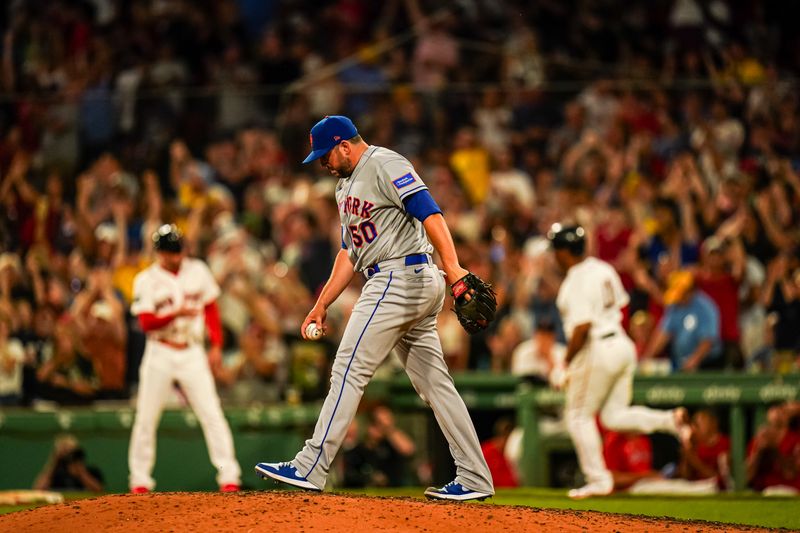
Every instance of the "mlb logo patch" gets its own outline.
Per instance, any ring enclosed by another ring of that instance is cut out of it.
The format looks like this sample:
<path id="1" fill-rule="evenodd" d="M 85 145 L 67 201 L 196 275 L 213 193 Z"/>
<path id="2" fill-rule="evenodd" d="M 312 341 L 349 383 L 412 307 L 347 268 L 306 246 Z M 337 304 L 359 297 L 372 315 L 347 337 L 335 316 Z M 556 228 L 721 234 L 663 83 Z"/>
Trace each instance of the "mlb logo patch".
<path id="1" fill-rule="evenodd" d="M 415 178 L 410 172 L 398 178 L 392 181 L 392 182 L 397 189 L 401 189 L 415 182 Z"/>

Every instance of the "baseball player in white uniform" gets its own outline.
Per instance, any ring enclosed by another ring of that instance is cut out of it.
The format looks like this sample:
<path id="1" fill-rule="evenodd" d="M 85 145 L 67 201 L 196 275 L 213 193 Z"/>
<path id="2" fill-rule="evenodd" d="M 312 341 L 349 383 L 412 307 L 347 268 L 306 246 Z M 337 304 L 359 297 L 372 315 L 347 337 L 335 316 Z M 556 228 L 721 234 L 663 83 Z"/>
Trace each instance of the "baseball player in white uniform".
<path id="1" fill-rule="evenodd" d="M 617 273 L 611 265 L 594 257 L 585 257 L 585 230 L 579 226 L 564 227 L 555 223 L 548 234 L 558 264 L 566 273 L 558 294 L 556 303 L 562 318 L 568 343 L 564 364 L 554 368 L 550 376 L 551 384 L 558 388 L 566 387 L 565 419 L 586 483 L 583 487 L 570 490 L 568 496 L 576 499 L 610 494 L 613 488 L 613 480 L 603 458 L 602 443 L 595 418 L 599 411 L 601 423 L 607 428 L 615 431 L 649 433 L 661 431 L 677 434 L 689 428 L 686 409 L 656 410 L 641 406 L 631 406 L 633 376 L 636 368 L 635 346 L 622 327 L 622 310 L 630 301 Z"/>
<path id="2" fill-rule="evenodd" d="M 457 469 L 456 479 L 441 488 L 429 487 L 424 494 L 430 498 L 457 500 L 485 499 L 494 493 L 492 480 L 466 406 L 456 390 L 445 363 L 436 327 L 436 317 L 443 307 L 446 285 L 441 272 L 433 263 L 430 255 L 434 249 L 440 254 L 445 277 L 453 284 L 469 273 L 460 266 L 450 234 L 441 212 L 414 168 L 406 158 L 388 149 L 366 144 L 348 117 L 329 115 L 311 129 L 312 150 L 304 163 L 318 160 L 339 179 L 336 192 L 342 227 L 342 247 L 336 258 L 331 275 L 301 327 L 302 336 L 309 338 L 308 325 L 324 330 L 327 309 L 349 284 L 356 271 L 364 274 L 367 280 L 347 325 L 332 368 L 331 385 L 313 434 L 293 460 L 282 463 L 258 463 L 256 473 L 305 489 L 317 491 L 324 489 L 330 466 L 354 417 L 364 389 L 374 372 L 393 348 L 397 350 L 415 389 L 430 406 L 449 444 Z"/>
<path id="3" fill-rule="evenodd" d="M 232 435 L 220 405 L 210 366 L 221 363 L 222 328 L 216 301 L 221 291 L 207 266 L 201 260 L 184 257 L 181 233 L 174 225 L 162 225 L 152 237 L 158 261 L 135 276 L 131 312 L 137 316 L 148 339 L 139 372 L 139 384 L 135 416 L 129 449 L 130 488 L 133 493 L 146 493 L 154 488 L 155 482 L 151 475 L 155 460 L 156 432 L 164 404 L 175 381 L 179 384 L 200 422 L 213 466 L 217 469 L 216 479 L 221 491 L 228 492 L 239 490 L 241 470 L 235 457 Z M 208 326 L 211 347 L 207 357 L 204 349 L 205 327 Z"/>

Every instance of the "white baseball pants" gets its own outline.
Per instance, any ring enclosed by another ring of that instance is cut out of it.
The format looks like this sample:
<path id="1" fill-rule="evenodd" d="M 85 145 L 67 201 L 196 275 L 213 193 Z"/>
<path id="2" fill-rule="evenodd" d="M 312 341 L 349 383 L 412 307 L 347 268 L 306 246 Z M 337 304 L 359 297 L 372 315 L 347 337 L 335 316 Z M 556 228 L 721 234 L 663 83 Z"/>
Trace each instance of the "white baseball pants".
<path id="1" fill-rule="evenodd" d="M 227 484 L 240 484 L 241 470 L 235 456 L 230 428 L 224 416 L 206 354 L 201 346 L 194 345 L 182 350 L 175 349 L 153 340 L 148 340 L 139 372 L 139 384 L 135 418 L 131 435 L 128 457 L 130 476 L 129 481 L 130 487 L 145 487 L 152 490 L 156 482 L 151 476 L 155 461 L 156 433 L 165 401 L 169 396 L 174 380 L 179 383 L 200 423 L 212 464 L 217 470 L 216 482 L 221 486 Z"/>
<path id="2" fill-rule="evenodd" d="M 618 333 L 608 339 L 591 339 L 570 365 L 566 394 L 565 416 L 567 427 L 573 442 L 581 469 L 588 483 L 613 484 L 612 477 L 606 466 L 602 452 L 602 442 L 596 422 L 596 416 L 599 411 L 602 426 L 614 431 L 648 433 L 661 431 L 675 434 L 678 430 L 671 410 L 657 410 L 641 406 L 631 406 L 633 377 L 636 366 L 636 354 L 633 342 L 623 333 Z"/>

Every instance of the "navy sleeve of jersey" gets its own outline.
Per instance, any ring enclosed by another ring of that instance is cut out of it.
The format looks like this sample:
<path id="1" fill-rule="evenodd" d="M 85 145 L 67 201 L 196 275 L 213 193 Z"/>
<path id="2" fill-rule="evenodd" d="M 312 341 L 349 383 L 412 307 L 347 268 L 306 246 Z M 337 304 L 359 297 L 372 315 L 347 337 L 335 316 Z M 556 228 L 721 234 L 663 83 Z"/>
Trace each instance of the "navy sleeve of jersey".
<path id="1" fill-rule="evenodd" d="M 408 196 L 403 199 L 406 211 L 422 222 L 429 216 L 438 213 L 443 213 L 426 188 Z"/>

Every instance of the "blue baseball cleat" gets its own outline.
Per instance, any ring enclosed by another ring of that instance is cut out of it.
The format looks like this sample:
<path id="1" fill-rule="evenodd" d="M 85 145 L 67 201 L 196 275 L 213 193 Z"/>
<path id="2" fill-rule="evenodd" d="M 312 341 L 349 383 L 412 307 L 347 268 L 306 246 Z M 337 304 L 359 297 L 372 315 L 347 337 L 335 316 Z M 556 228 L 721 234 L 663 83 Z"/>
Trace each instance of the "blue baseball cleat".
<path id="1" fill-rule="evenodd" d="M 425 490 L 424 494 L 427 498 L 434 499 L 461 501 L 473 500 L 477 500 L 481 501 L 492 496 L 492 494 L 483 493 L 466 488 L 455 480 L 440 488 L 430 487 Z"/>
<path id="2" fill-rule="evenodd" d="M 313 484 L 304 477 L 300 476 L 296 467 L 289 462 L 283 462 L 279 463 L 258 463 L 255 468 L 258 475 L 265 479 L 270 478 L 303 489 L 321 492 L 322 490 Z"/>

